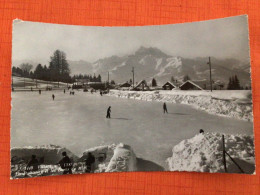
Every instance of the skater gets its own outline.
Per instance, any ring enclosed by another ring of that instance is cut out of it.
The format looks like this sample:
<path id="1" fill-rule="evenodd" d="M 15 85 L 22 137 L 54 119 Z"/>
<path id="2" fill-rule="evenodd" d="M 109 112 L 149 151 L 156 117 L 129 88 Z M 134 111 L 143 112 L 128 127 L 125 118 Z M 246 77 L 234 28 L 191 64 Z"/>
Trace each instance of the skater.
<path id="1" fill-rule="evenodd" d="M 109 106 L 108 110 L 107 108 L 107 113 L 106 118 L 111 118 L 110 114 L 111 112 L 111 106 Z"/>
<path id="2" fill-rule="evenodd" d="M 65 88 L 64 90 L 64 95 L 65 93 Z"/>
<path id="3" fill-rule="evenodd" d="M 39 88 L 39 93 L 41 96 L 41 90 Z"/>
<path id="4" fill-rule="evenodd" d="M 163 106 L 164 114 L 165 112 L 168 113 L 166 103 L 164 102 Z"/>
<path id="5" fill-rule="evenodd" d="M 204 130 L 202 129 L 200 129 L 199 133 L 202 134 L 204 134 Z"/>
<path id="6" fill-rule="evenodd" d="M 52 99 L 54 100 L 55 99 L 55 95 L 53 93 L 52 95 Z"/>
<path id="7" fill-rule="evenodd" d="M 63 170 L 63 174 L 72 174 L 72 163 L 69 157 L 68 157 L 66 152 L 65 151 L 63 152 L 62 153 L 63 158 L 60 160 L 58 164 L 59 164 L 64 171 Z"/>
<path id="8" fill-rule="evenodd" d="M 85 162 L 86 166 L 86 170 L 85 171 L 86 173 L 90 173 L 93 172 L 93 166 L 95 162 L 95 157 L 90 151 L 87 155 L 87 158 Z"/>
<path id="9" fill-rule="evenodd" d="M 31 158 L 31 159 L 27 165 L 26 167 L 26 171 L 38 171 L 39 162 L 38 161 L 36 158 L 36 155 L 32 155 Z"/>
<path id="10" fill-rule="evenodd" d="M 102 96 L 102 91 L 100 91 L 100 95 Z"/>

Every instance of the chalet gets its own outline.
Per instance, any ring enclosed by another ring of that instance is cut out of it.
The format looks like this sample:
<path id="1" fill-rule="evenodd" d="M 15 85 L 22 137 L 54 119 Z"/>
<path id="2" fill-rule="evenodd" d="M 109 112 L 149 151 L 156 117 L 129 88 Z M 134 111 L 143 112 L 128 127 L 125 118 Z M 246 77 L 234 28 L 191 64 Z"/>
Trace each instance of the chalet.
<path id="1" fill-rule="evenodd" d="M 146 81 L 144 80 L 142 80 L 138 83 L 137 84 L 133 89 L 139 91 L 140 90 L 145 91 L 146 90 L 150 90 L 149 86 L 148 86 Z"/>
<path id="2" fill-rule="evenodd" d="M 188 80 L 181 85 L 180 86 L 179 88 L 182 90 L 203 90 L 207 88 L 207 82 L 206 80 L 194 81 Z"/>
<path id="3" fill-rule="evenodd" d="M 92 88 L 96 90 L 103 90 L 108 88 L 108 84 L 104 82 L 87 82 L 89 83 L 85 86 Z"/>
<path id="4" fill-rule="evenodd" d="M 127 88 L 131 87 L 131 84 L 127 82 L 124 83 L 120 85 L 119 84 L 120 88 L 126 88 L 127 86 Z"/>
<path id="5" fill-rule="evenodd" d="M 170 90 L 178 88 L 177 87 L 177 86 L 172 83 L 173 82 L 168 81 L 161 87 L 165 90 Z"/>

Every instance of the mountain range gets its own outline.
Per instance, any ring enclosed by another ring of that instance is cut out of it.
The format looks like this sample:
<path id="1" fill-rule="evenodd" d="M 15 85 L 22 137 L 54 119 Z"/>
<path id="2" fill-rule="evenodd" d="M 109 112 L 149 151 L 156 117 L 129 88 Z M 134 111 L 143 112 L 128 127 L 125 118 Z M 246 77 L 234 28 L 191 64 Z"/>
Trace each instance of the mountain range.
<path id="1" fill-rule="evenodd" d="M 140 47 L 137 51 L 132 54 L 123 56 L 113 56 L 101 59 L 98 60 L 92 63 L 82 60 L 78 61 L 74 61 L 68 60 L 72 74 L 91 74 L 95 73 L 96 75 L 100 74 L 102 77 L 102 81 L 107 80 L 109 71 L 110 80 L 113 80 L 117 83 L 122 83 L 132 79 L 132 67 L 134 67 L 135 77 L 135 83 L 143 79 L 150 82 L 154 77 L 159 85 L 170 80 L 172 76 L 178 80 L 182 80 L 185 75 L 189 75 L 192 80 L 209 80 L 209 72 L 208 57 L 200 57 L 192 59 L 184 58 L 177 56 L 171 56 L 161 51 L 160 49 L 151 47 L 150 48 Z M 227 84 L 230 76 L 237 75 L 238 78 L 242 86 L 248 85 L 249 86 L 251 82 L 250 75 L 250 62 L 244 62 L 234 59 L 219 59 L 211 57 L 212 73 L 212 79 L 215 81 L 219 81 Z"/>

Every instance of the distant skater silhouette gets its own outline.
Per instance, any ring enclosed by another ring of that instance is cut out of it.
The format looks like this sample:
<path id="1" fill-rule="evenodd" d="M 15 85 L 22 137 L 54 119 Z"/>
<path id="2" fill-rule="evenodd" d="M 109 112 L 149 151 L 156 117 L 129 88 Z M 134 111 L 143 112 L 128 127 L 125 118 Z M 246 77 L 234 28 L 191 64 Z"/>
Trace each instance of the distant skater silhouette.
<path id="1" fill-rule="evenodd" d="M 65 93 L 65 88 L 64 90 L 64 95 Z"/>
<path id="2" fill-rule="evenodd" d="M 53 93 L 52 95 L 52 99 L 54 100 L 55 99 L 55 95 Z"/>
<path id="3" fill-rule="evenodd" d="M 107 110 L 107 113 L 106 118 L 111 118 L 110 114 L 111 112 L 111 106 L 109 106 Z"/>
<path id="4" fill-rule="evenodd" d="M 164 101 L 163 107 L 164 113 L 168 113 L 166 103 Z"/>
<path id="5" fill-rule="evenodd" d="M 36 159 L 36 155 L 32 155 L 31 159 L 27 165 L 26 167 L 26 171 L 38 171 L 39 161 Z"/>
<path id="6" fill-rule="evenodd" d="M 87 155 L 87 158 L 85 162 L 86 166 L 86 170 L 85 171 L 86 173 L 90 173 L 93 172 L 93 166 L 92 166 L 95 162 L 95 157 L 90 151 Z"/>
<path id="7" fill-rule="evenodd" d="M 39 94 L 41 94 L 41 90 L 39 88 Z"/>
<path id="8" fill-rule="evenodd" d="M 66 152 L 65 151 L 63 152 L 62 153 L 63 158 L 60 160 L 58 164 L 59 164 L 64 171 L 63 170 L 63 174 L 72 174 L 72 163 L 69 157 L 68 157 Z"/>

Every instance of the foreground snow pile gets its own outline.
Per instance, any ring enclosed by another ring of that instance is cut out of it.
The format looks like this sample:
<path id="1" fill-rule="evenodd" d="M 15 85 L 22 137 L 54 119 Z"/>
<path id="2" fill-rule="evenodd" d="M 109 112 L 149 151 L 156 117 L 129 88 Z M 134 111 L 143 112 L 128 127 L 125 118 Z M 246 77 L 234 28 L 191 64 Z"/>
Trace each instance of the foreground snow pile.
<path id="1" fill-rule="evenodd" d="M 79 159 L 79 161 L 83 161 L 87 158 L 87 154 L 90 152 L 91 152 L 93 156 L 94 156 L 96 160 L 93 168 L 94 168 L 95 171 L 93 172 L 105 172 L 106 169 L 110 161 L 114 154 L 114 151 L 116 147 L 116 144 L 110 144 L 112 145 L 99 146 L 88 149 L 83 152 L 83 156 Z"/>
<path id="2" fill-rule="evenodd" d="M 11 150 L 11 178 L 18 178 L 31 177 L 51 175 L 59 175 L 63 174 L 63 169 L 57 164 L 62 157 L 61 152 L 66 151 L 68 156 L 72 159 L 73 164 L 72 171 L 73 174 L 81 173 L 85 173 L 86 168 L 85 165 L 85 159 L 90 151 L 95 158 L 95 162 L 92 168 L 94 173 L 107 172 L 137 171 L 137 159 L 135 154 L 130 146 L 121 143 L 117 145 L 113 144 L 104 146 L 99 146 L 92 148 L 86 150 L 83 154 L 81 158 L 79 158 L 68 150 L 59 146 L 52 145 L 31 147 L 13 148 Z M 39 170 L 35 172 L 30 172 L 26 171 L 26 167 L 31 158 L 32 155 L 36 155 L 37 159 L 44 158 L 44 161 L 39 164 Z"/>
<path id="3" fill-rule="evenodd" d="M 170 171 L 185 171 L 208 172 L 224 172 L 223 157 L 223 151 L 222 134 L 216 133 L 206 133 L 197 135 L 190 139 L 184 140 L 174 147 L 172 151 L 173 152 L 172 157 L 168 158 L 167 161 Z M 253 136 L 235 135 L 225 135 L 225 144 L 226 150 L 236 161 L 242 168 L 246 173 L 254 173 L 254 149 Z M 228 172 L 241 172 L 237 169 L 234 169 L 234 164 L 227 155 L 226 158 Z M 249 166 L 251 167 L 251 170 L 248 170 Z"/>
<path id="4" fill-rule="evenodd" d="M 118 144 L 119 145 L 113 144 L 105 146 L 100 146 L 92 148 L 89 149 L 85 151 L 79 161 L 84 160 L 87 155 L 88 152 L 91 152 L 95 157 L 97 159 L 94 166 L 95 171 L 93 172 L 113 172 L 132 171 L 136 171 L 137 169 L 136 163 L 137 161 L 136 156 L 131 147 L 122 143 Z"/>
<path id="5" fill-rule="evenodd" d="M 130 146 L 122 144 L 117 145 L 114 151 L 114 154 L 108 165 L 107 169 L 106 167 L 106 172 L 114 172 L 131 171 L 136 171 L 137 169 L 137 161 L 136 156 Z"/>
<path id="6" fill-rule="evenodd" d="M 39 158 L 43 157 L 44 159 L 43 163 L 42 164 L 57 164 L 62 157 L 62 152 L 64 152 L 65 151 L 69 157 L 73 159 L 74 161 L 78 159 L 78 157 L 72 153 L 72 152 L 67 149 L 66 148 L 54 145 L 45 145 L 43 146 L 39 146 L 31 147 L 33 146 L 23 147 L 16 147 L 11 149 L 11 159 L 16 163 L 20 161 L 28 162 L 31 158 L 32 155 L 36 155 L 37 158 Z"/>
<path id="7" fill-rule="evenodd" d="M 224 116 L 232 117 L 237 119 L 241 119 L 251 121 L 253 120 L 252 109 L 252 105 L 251 92 L 244 90 L 231 91 L 227 90 L 209 92 L 207 91 L 183 91 L 179 90 L 171 91 L 149 91 L 145 92 L 135 91 L 125 91 L 111 90 L 109 94 L 111 96 L 141 100 L 150 101 L 157 101 L 175 103 L 179 103 L 184 104 L 191 105 L 198 109 L 204 110 L 209 113 Z"/>

